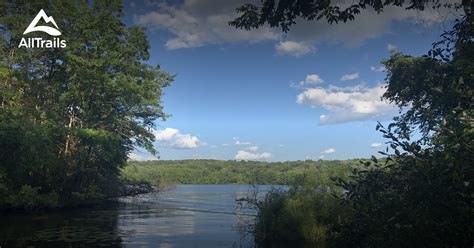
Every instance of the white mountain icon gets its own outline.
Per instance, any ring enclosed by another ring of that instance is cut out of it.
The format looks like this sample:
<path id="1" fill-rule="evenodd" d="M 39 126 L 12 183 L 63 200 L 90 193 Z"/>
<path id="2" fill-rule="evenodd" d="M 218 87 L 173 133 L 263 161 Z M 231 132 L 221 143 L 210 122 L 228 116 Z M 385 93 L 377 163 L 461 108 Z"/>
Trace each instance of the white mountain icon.
<path id="1" fill-rule="evenodd" d="M 53 36 L 57 36 L 61 35 L 61 32 L 57 29 L 59 29 L 57 25 L 52 16 L 48 17 L 42 8 L 24 32 L 23 34 L 26 34 L 31 32 L 40 31 L 48 33 L 48 34 Z M 46 26 L 36 26 L 38 22 L 41 18 L 47 23 L 51 22 L 56 28 L 56 29 L 52 27 Z"/>

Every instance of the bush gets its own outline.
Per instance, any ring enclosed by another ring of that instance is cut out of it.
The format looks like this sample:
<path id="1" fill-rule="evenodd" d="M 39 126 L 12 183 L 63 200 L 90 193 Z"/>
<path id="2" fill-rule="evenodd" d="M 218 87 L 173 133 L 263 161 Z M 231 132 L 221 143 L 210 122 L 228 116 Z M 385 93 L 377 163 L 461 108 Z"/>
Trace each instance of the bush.
<path id="1" fill-rule="evenodd" d="M 7 204 L 15 208 L 22 208 L 28 210 L 30 210 L 46 206 L 55 207 L 59 206 L 59 196 L 56 192 L 52 192 L 45 194 L 39 193 L 39 187 L 34 188 L 29 185 L 23 185 L 19 191 L 14 194 L 10 194 L 6 200 Z"/>
<path id="2" fill-rule="evenodd" d="M 257 210 L 257 217 L 253 229 L 256 245 L 259 247 L 328 247 L 331 243 L 338 235 L 338 229 L 343 223 L 351 220 L 352 212 L 351 208 L 346 205 L 342 205 L 340 199 L 342 192 L 340 187 L 336 186 L 329 181 L 325 182 L 320 176 L 303 176 L 301 180 L 290 187 L 287 191 L 279 190 L 273 190 L 267 194 L 262 200 L 256 199 L 253 200 L 254 206 Z"/>

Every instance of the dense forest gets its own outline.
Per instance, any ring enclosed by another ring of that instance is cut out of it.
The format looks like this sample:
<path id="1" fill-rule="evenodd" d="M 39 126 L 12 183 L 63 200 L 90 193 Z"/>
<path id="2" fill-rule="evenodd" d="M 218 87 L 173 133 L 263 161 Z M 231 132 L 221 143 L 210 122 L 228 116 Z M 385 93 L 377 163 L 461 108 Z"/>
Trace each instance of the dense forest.
<path id="1" fill-rule="evenodd" d="M 214 160 L 167 160 L 139 162 L 129 162 L 127 166 L 123 168 L 122 175 L 126 180 L 137 183 L 143 182 L 157 185 L 162 184 L 170 184 L 174 183 L 189 184 L 272 184 L 290 185 L 302 180 L 306 177 L 323 182 L 330 183 L 332 178 L 347 178 L 351 173 L 354 168 L 360 167 L 360 160 L 340 160 L 328 161 L 324 160 L 314 161 L 310 160 L 302 161 L 274 162 L 240 161 L 230 160 L 226 161 Z"/>

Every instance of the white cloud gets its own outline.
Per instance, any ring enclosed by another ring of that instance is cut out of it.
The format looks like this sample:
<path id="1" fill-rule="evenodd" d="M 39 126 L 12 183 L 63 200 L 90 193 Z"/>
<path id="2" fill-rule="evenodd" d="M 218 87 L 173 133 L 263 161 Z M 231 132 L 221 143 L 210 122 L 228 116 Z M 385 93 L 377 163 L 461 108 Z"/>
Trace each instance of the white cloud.
<path id="1" fill-rule="evenodd" d="M 258 150 L 258 146 L 252 146 L 245 148 L 250 151 L 253 151 L 254 152 Z"/>
<path id="2" fill-rule="evenodd" d="M 284 55 L 292 55 L 290 56 L 300 57 L 307 54 L 311 53 L 315 51 L 315 48 L 311 45 L 304 43 L 306 42 L 286 41 L 280 41 L 279 43 L 275 45 L 275 48 L 277 52 L 277 54 Z"/>
<path id="3" fill-rule="evenodd" d="M 239 137 L 233 137 L 234 142 L 235 141 L 234 145 L 250 145 L 253 143 L 249 142 L 243 142 L 239 140 Z"/>
<path id="4" fill-rule="evenodd" d="M 387 43 L 387 50 L 390 52 L 395 52 L 397 50 L 397 46 L 394 45 L 389 43 L 388 45 Z"/>
<path id="5" fill-rule="evenodd" d="M 378 72 L 383 72 L 387 69 L 382 65 L 378 67 L 371 66 L 371 68 L 370 66 L 371 71 Z"/>
<path id="6" fill-rule="evenodd" d="M 304 80 L 299 82 L 298 84 L 292 83 L 291 86 L 294 87 L 302 87 L 308 85 L 314 85 L 323 83 L 324 81 L 319 75 L 315 74 L 308 74 Z"/>
<path id="7" fill-rule="evenodd" d="M 251 145 L 251 142 L 242 142 L 238 140 L 237 141 L 236 140 L 234 144 L 237 145 Z"/>
<path id="8" fill-rule="evenodd" d="M 128 155 L 128 160 L 133 161 L 142 161 L 157 160 L 157 158 L 151 155 L 145 154 L 140 154 L 136 152 L 133 152 Z"/>
<path id="9" fill-rule="evenodd" d="M 311 75 L 307 75 L 305 81 L 306 83 L 315 84 L 322 83 L 325 81 L 321 79 L 319 75 L 315 74 L 309 74 Z"/>
<path id="10" fill-rule="evenodd" d="M 326 156 L 322 155 L 318 157 L 319 160 L 323 160 L 325 157 Z"/>
<path id="11" fill-rule="evenodd" d="M 165 2 L 160 3 L 154 6 L 154 10 L 142 15 L 135 16 L 135 23 L 144 26 L 154 29 L 164 29 L 171 33 L 173 37 L 166 41 L 165 46 L 169 49 L 174 49 L 198 47 L 208 44 L 219 44 L 229 42 L 256 42 L 268 40 L 278 40 L 282 33 L 278 29 L 265 27 L 255 30 L 248 31 L 232 27 L 227 23 L 237 17 L 235 10 L 244 2 L 240 0 L 230 0 L 226 1 L 214 0 L 185 0 L 180 4 L 172 4 Z"/>
<path id="12" fill-rule="evenodd" d="M 155 130 L 153 131 L 156 140 L 161 146 L 170 148 L 181 149 L 189 149 L 196 148 L 203 144 L 197 137 L 190 134 L 185 134 L 181 133 L 178 129 L 171 128 L 167 128 L 163 130 Z"/>
<path id="13" fill-rule="evenodd" d="M 343 75 L 340 80 L 345 81 L 349 81 L 354 80 L 359 78 L 359 73 L 358 72 L 351 74 Z"/>
<path id="14" fill-rule="evenodd" d="M 326 124 L 346 122 L 358 120 L 377 119 L 385 118 L 396 111 L 396 107 L 380 99 L 386 90 L 383 86 L 379 85 L 372 88 L 368 88 L 363 86 L 343 88 L 338 87 L 318 88 L 312 88 L 306 89 L 297 96 L 297 103 L 309 105 L 313 107 L 321 107 L 329 112 L 320 116 L 320 124 Z"/>
<path id="15" fill-rule="evenodd" d="M 272 156 L 272 154 L 268 152 L 258 153 L 254 153 L 242 150 L 240 150 L 235 156 L 234 160 L 247 160 L 262 161 L 268 159 Z"/>
<path id="16" fill-rule="evenodd" d="M 324 81 L 319 75 L 315 74 L 310 74 L 306 76 L 305 80 L 300 82 L 299 84 L 300 86 L 309 85 L 319 84 L 324 82 Z"/>
<path id="17" fill-rule="evenodd" d="M 380 143 L 373 143 L 369 146 L 372 148 L 379 148 L 383 145 Z"/>
<path id="18" fill-rule="evenodd" d="M 370 8 L 357 15 L 356 20 L 345 23 L 329 25 L 326 20 L 314 21 L 305 21 L 298 18 L 287 34 L 282 35 L 281 29 L 265 26 L 255 30 L 247 31 L 229 26 L 228 22 L 238 16 L 234 9 L 246 3 L 262 4 L 259 0 L 184 0 L 176 3 L 169 1 L 147 6 L 151 11 L 135 16 L 135 23 L 144 26 L 157 30 L 166 30 L 172 35 L 166 42 L 166 48 L 171 49 L 189 48 L 212 44 L 217 44 L 242 42 L 276 41 L 275 47 L 278 53 L 300 56 L 316 51 L 315 45 L 322 43 L 342 44 L 349 47 L 358 47 L 368 40 L 391 32 L 392 23 L 403 21 L 428 26 L 452 19 L 460 13 L 455 13 L 450 9 L 433 9 L 428 7 L 423 11 L 407 10 L 403 7 L 389 6 L 384 8 L 384 12 L 380 14 Z M 341 1 L 341 5 L 350 4 L 350 1 Z"/>
<path id="19" fill-rule="evenodd" d="M 331 44 L 341 44 L 347 47 L 359 47 L 364 44 L 367 40 L 379 37 L 385 34 L 391 33 L 394 22 L 407 22 L 410 24 L 420 24 L 423 26 L 428 27 L 441 22 L 455 18 L 460 13 L 453 13 L 453 11 L 448 9 L 433 9 L 428 7 L 423 11 L 407 10 L 403 7 L 387 6 L 382 13 L 379 14 L 372 9 L 366 9 L 356 16 L 355 20 L 344 23 L 329 25 L 325 20 L 317 21 L 313 20 L 309 21 L 298 19 L 296 20 L 297 24 L 293 25 L 285 38 L 297 42 L 305 42 L 306 44 L 317 45 L 322 43 Z M 350 4 L 350 0 L 345 2 Z"/>
<path id="20" fill-rule="evenodd" d="M 336 152 L 337 151 L 333 148 L 329 148 L 325 149 L 322 153 L 327 154 L 331 154 Z"/>

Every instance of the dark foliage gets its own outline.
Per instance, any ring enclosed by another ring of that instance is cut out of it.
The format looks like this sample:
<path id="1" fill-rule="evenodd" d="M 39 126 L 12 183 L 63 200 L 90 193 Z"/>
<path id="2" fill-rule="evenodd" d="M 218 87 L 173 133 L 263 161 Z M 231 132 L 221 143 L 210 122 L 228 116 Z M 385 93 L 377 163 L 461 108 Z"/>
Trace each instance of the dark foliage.
<path id="1" fill-rule="evenodd" d="M 152 148 L 153 135 L 149 130 L 155 120 L 165 117 L 161 103 L 161 90 L 172 81 L 172 77 L 159 69 L 151 67 L 143 62 L 149 59 L 149 44 L 143 29 L 136 27 L 126 27 L 122 21 L 122 3 L 117 1 L 1 1 L 0 7 L 0 208 L 23 208 L 27 209 L 82 204 L 118 195 L 121 191 L 120 169 L 126 162 L 128 152 L 136 145 L 144 147 L 152 152 L 157 152 Z M 52 39 L 46 34 L 39 32 L 23 35 L 23 31 L 40 9 L 44 9 L 49 15 L 54 17 L 62 32 L 60 37 L 68 43 L 66 48 L 27 48 L 18 46 L 21 39 L 39 36 L 45 39 Z"/>

